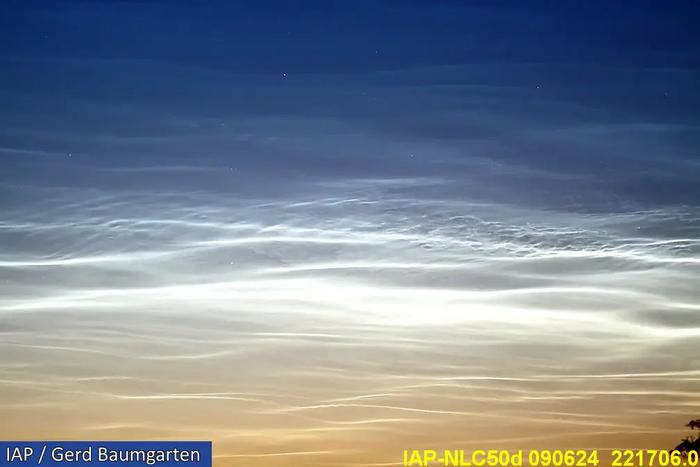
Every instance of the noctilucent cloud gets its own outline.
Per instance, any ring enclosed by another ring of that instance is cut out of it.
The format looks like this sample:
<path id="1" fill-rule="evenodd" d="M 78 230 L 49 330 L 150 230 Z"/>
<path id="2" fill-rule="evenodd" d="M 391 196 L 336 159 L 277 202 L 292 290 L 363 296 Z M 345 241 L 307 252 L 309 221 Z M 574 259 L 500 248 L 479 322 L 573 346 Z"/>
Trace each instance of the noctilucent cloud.
<path id="1" fill-rule="evenodd" d="M 694 2 L 347 1 L 167 2 L 5 1 L 0 27 L 0 439 L 214 439 L 216 465 L 400 465 L 404 449 L 673 447 L 700 404 L 700 111 L 700 5 Z"/>

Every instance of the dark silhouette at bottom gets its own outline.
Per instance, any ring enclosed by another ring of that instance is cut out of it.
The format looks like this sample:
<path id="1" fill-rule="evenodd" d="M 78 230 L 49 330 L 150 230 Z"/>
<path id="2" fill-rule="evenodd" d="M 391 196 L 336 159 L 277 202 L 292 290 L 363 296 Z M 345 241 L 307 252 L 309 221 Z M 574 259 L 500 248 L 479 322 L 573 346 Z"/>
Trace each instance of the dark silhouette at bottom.
<path id="1" fill-rule="evenodd" d="M 695 452 L 700 453 L 700 434 L 695 434 L 694 430 L 698 430 L 700 433 L 700 419 L 696 419 L 690 421 L 686 426 L 693 430 L 692 434 L 682 440 L 674 449 L 682 453 L 687 454 L 694 451 Z"/>

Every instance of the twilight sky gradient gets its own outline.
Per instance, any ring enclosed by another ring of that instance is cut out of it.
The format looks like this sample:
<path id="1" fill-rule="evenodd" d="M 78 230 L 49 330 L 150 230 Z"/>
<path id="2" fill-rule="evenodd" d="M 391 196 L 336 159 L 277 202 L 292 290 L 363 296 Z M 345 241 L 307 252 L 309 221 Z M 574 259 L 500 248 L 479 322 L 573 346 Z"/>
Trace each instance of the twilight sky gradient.
<path id="1" fill-rule="evenodd" d="M 217 465 L 336 466 L 401 464 L 403 449 L 671 447 L 683 433 L 681 425 L 700 411 L 700 43 L 698 2 L 324 1 L 149 2 L 135 1 L 6 1 L 0 21 L 0 439 L 214 439 Z"/>

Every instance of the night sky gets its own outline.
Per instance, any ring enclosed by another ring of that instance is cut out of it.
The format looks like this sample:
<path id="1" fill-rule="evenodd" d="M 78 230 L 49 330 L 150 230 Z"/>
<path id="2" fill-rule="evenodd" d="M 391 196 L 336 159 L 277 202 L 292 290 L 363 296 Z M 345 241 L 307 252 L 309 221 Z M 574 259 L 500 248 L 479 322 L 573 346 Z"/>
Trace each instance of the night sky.
<path id="1" fill-rule="evenodd" d="M 1 439 L 213 439 L 219 465 L 385 465 L 402 462 L 403 448 L 672 447 L 700 405 L 700 69 L 700 3 L 689 1 L 311 1 L 4 1 L 0 15 L 0 413 Z"/>

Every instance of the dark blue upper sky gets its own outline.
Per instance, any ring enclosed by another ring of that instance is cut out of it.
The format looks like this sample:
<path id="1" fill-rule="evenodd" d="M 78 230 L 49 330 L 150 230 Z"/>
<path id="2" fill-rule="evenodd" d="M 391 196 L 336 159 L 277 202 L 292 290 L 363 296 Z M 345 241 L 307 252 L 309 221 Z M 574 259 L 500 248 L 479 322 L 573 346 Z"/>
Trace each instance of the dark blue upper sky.
<path id="1" fill-rule="evenodd" d="M 111 59 L 159 59 L 239 71 L 349 71 L 490 62 L 545 62 L 633 64 L 647 66 L 698 66 L 700 38 L 697 26 L 700 10 L 697 1 L 639 1 L 631 2 L 585 1 L 564 2 L 552 1 L 307 1 L 161 2 L 135 1 L 13 1 L 4 2 L 0 26 L 0 49 L 4 57 L 21 58 L 33 57 Z"/>
<path id="2" fill-rule="evenodd" d="M 335 178 L 449 176 L 457 180 L 457 195 L 542 203 L 560 200 L 566 205 L 697 204 L 700 194 L 697 175 L 700 42 L 698 2 L 426 1 L 238 1 L 234 2 L 60 1 L 7 1 L 0 17 L 0 93 L 3 103 L 0 115 L 5 187 L 21 184 L 120 188 L 230 189 L 252 179 L 296 181 L 318 176 Z M 213 171 L 163 177 L 137 168 L 205 167 Z M 280 187 L 279 182 L 253 185 L 262 192 Z M 247 175 L 231 185 L 231 171 Z"/>

